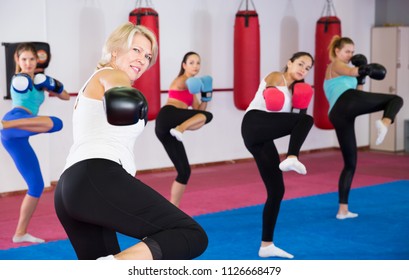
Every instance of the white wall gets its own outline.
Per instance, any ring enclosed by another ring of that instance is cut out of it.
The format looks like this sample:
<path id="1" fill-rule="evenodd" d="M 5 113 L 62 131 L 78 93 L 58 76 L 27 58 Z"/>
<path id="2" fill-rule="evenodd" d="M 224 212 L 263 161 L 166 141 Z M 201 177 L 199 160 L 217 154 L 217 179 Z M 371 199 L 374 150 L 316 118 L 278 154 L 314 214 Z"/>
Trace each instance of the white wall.
<path id="1" fill-rule="evenodd" d="M 99 57 L 104 40 L 116 26 L 128 20 L 129 12 L 135 8 L 136 1 L 119 0 L 14 0 L 2 1 L 0 13 L 0 42 L 47 41 L 51 44 L 52 60 L 46 72 L 62 81 L 69 92 L 77 92 L 93 70 Z M 233 35 L 235 15 L 242 0 L 229 1 L 213 0 L 152 0 L 154 9 L 159 13 L 161 65 L 161 89 L 165 91 L 178 72 L 182 57 L 189 50 L 197 51 L 202 57 L 201 75 L 208 74 L 214 76 L 214 88 L 233 88 Z M 274 70 L 281 70 L 291 54 L 299 50 L 315 53 L 315 22 L 321 17 L 326 0 L 253 0 L 259 16 L 261 41 L 261 77 Z M 185 133 L 185 144 L 191 164 L 231 160 L 252 157 L 244 146 L 240 131 L 241 122 L 244 112 L 234 108 L 232 92 L 215 92 L 208 109 L 215 115 L 213 121 L 198 131 Z M 38 155 L 46 184 L 59 178 L 72 140 L 71 115 L 74 97 L 67 103 L 54 98 L 48 98 L 41 109 L 40 114 L 58 116 L 64 120 L 64 129 L 57 133 L 32 137 L 31 142 Z M 354 38 L 357 52 L 370 56 L 370 30 L 374 23 L 375 0 L 333 0 L 337 15 L 342 21 L 342 35 Z M 141 170 L 173 166 L 154 133 L 155 122 L 150 121 L 135 148 L 137 167 Z M 0 193 L 25 189 L 25 184 L 4 148 L 0 144 Z M 312 150 L 337 146 L 337 141 L 333 130 L 322 130 L 314 127 L 303 145 L 302 150 Z M 358 145 L 366 147 L 369 143 L 368 116 L 358 118 L 356 126 Z M 6 96 L 6 82 L 4 46 L 0 52 L 0 96 Z M 0 116 L 4 115 L 11 107 L 11 100 L 0 100 Z M 277 141 L 279 152 L 286 153 L 288 137 Z M 307 82 L 313 83 L 313 70 L 308 77 Z M 166 98 L 166 94 L 162 94 L 162 105 Z"/>

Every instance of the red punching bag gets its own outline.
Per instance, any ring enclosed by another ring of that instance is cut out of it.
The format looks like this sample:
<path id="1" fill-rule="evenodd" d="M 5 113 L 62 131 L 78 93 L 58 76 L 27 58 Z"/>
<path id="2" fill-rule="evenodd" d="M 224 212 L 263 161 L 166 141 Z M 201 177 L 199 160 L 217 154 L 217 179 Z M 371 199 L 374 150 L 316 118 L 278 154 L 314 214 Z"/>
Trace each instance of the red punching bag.
<path id="1" fill-rule="evenodd" d="M 241 110 L 246 110 L 257 91 L 260 80 L 260 37 L 258 15 L 253 5 L 253 10 L 248 10 L 248 0 L 246 0 L 246 10 L 239 10 L 243 2 L 241 2 L 238 13 L 236 13 L 234 31 L 234 103 L 237 108 Z"/>
<path id="2" fill-rule="evenodd" d="M 341 36 L 341 23 L 339 18 L 334 15 L 331 15 L 331 10 L 335 11 L 331 1 L 328 0 L 324 8 L 323 14 L 316 24 L 315 45 L 314 83 L 315 92 L 314 97 L 314 104 L 313 113 L 315 126 L 321 129 L 333 129 L 333 126 L 328 117 L 329 104 L 326 98 L 323 86 L 327 65 L 330 63 L 328 47 L 334 35 L 338 35 Z M 328 13 L 324 16 L 325 11 Z"/>
<path id="3" fill-rule="evenodd" d="M 160 72 L 159 53 L 155 64 L 149 69 L 138 79 L 134 82 L 133 87 L 141 91 L 145 96 L 147 100 L 148 104 L 148 120 L 154 120 L 159 112 L 161 106 L 160 91 Z M 142 25 L 150 29 L 156 36 L 159 46 L 159 23 L 158 14 L 153 8 L 149 7 L 140 7 L 140 5 L 132 11 L 129 15 L 129 21 L 136 25 Z"/>

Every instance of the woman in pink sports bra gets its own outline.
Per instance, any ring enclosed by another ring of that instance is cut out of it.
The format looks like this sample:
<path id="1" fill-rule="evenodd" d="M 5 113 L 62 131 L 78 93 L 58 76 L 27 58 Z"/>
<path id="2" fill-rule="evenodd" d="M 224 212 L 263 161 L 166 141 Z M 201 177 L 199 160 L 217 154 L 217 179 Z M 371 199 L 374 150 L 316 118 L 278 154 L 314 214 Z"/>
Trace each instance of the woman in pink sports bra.
<path id="1" fill-rule="evenodd" d="M 174 205 L 179 206 L 180 201 L 187 185 L 191 172 L 190 166 L 183 143 L 183 133 L 187 130 L 197 130 L 212 120 L 213 116 L 210 112 L 205 111 L 208 103 L 211 99 L 211 82 L 204 77 L 200 78 L 195 77 L 200 70 L 200 56 L 194 52 L 189 52 L 184 55 L 181 65 L 180 72 L 170 85 L 169 94 L 167 102 L 161 109 L 156 119 L 155 133 L 163 145 L 177 171 L 177 176 L 174 182 L 172 183 L 170 200 Z M 200 92 L 202 96 L 201 100 L 195 95 Z M 210 92 L 206 92 L 210 89 Z"/>

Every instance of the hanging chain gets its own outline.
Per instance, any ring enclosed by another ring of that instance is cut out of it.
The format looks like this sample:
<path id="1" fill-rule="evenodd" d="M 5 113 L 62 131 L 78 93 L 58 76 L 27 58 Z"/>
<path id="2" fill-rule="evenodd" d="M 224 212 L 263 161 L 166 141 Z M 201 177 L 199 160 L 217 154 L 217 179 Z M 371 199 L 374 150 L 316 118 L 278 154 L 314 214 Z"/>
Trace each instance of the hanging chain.
<path id="1" fill-rule="evenodd" d="M 322 12 L 321 17 L 325 16 L 324 15 L 328 17 L 332 15 L 335 15 L 336 17 L 336 13 L 334 5 L 332 0 L 326 0 L 326 5 L 325 3 L 324 8 Z M 333 14 L 332 12 L 333 10 Z"/>
<path id="2" fill-rule="evenodd" d="M 144 0 L 136 0 L 136 2 L 135 7 L 140 8 L 142 7 L 143 1 Z M 147 7 L 153 7 L 153 4 L 151 0 L 145 0 L 146 6 Z"/>
<path id="3" fill-rule="evenodd" d="M 240 10 L 241 6 L 242 6 L 244 1 L 245 1 L 246 12 L 247 11 L 249 10 L 249 0 L 242 0 L 240 3 L 238 10 Z M 255 6 L 253 0 L 250 0 L 250 1 L 252 5 L 254 10 L 255 10 Z"/>

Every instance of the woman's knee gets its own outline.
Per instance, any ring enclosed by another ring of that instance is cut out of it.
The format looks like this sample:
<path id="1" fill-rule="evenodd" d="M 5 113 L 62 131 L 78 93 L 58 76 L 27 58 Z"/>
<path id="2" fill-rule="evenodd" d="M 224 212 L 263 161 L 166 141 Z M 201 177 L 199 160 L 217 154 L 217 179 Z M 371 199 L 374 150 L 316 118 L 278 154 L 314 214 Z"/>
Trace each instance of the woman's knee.
<path id="1" fill-rule="evenodd" d="M 209 123 L 213 118 L 213 114 L 209 112 L 205 112 L 205 114 L 204 114 L 206 121 L 205 119 L 205 124 Z"/>
<path id="2" fill-rule="evenodd" d="M 404 101 L 402 97 L 397 95 L 394 95 L 395 102 L 396 102 L 398 106 L 402 107 L 404 103 Z"/>
<path id="3" fill-rule="evenodd" d="M 314 122 L 314 121 L 313 117 L 307 114 L 303 114 L 301 115 L 302 117 L 302 121 L 301 121 L 305 127 L 307 127 L 311 128 L 313 126 Z"/>
<path id="4" fill-rule="evenodd" d="M 397 95 L 394 95 L 392 109 L 390 110 L 397 112 L 395 113 L 396 115 L 398 111 L 403 107 L 404 101 L 402 97 Z"/>
<path id="5" fill-rule="evenodd" d="M 204 253 L 208 246 L 208 238 L 207 234 L 204 229 L 203 229 L 200 225 L 195 233 L 195 238 L 194 242 L 195 246 L 195 250 L 191 253 L 193 254 L 192 258 L 195 258 L 199 256 Z"/>
<path id="6" fill-rule="evenodd" d="M 29 186 L 27 193 L 29 195 L 35 198 L 40 198 L 43 192 L 44 188 L 44 184 L 40 184 L 42 185 Z"/>
<path id="7" fill-rule="evenodd" d="M 176 179 L 177 182 L 185 185 L 187 184 L 189 180 L 191 175 L 191 170 L 189 165 L 188 167 L 184 167 L 183 169 L 178 170 L 178 173 Z"/>
<path id="8" fill-rule="evenodd" d="M 47 132 L 51 133 L 54 132 L 59 131 L 63 128 L 63 124 L 62 120 L 56 117 L 51 116 L 50 118 L 53 123 L 53 127 Z"/>
<path id="9" fill-rule="evenodd" d="M 314 121 L 313 117 L 307 114 L 305 114 L 306 122 L 307 122 L 312 125 L 313 125 Z"/>

